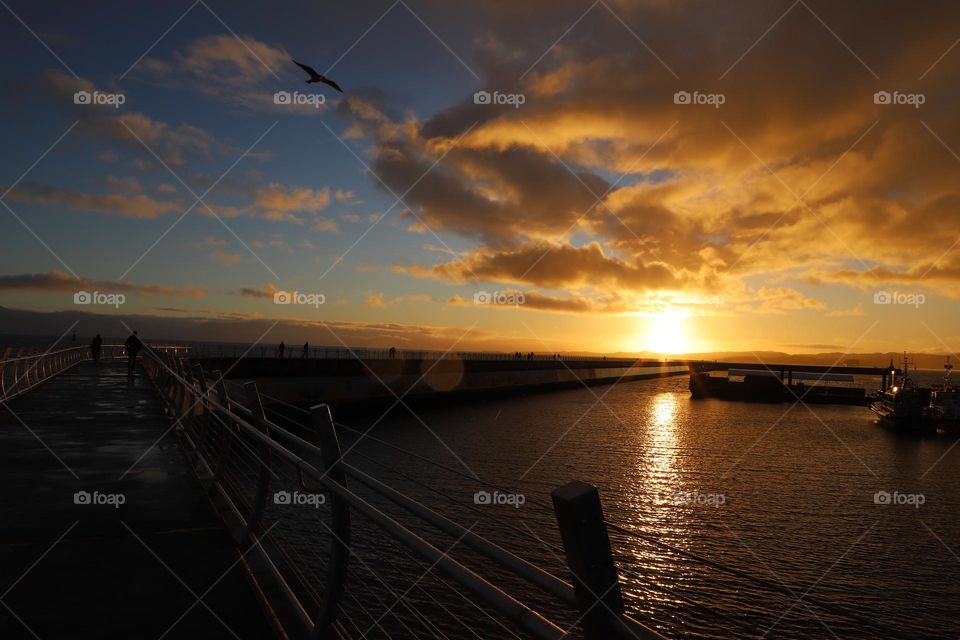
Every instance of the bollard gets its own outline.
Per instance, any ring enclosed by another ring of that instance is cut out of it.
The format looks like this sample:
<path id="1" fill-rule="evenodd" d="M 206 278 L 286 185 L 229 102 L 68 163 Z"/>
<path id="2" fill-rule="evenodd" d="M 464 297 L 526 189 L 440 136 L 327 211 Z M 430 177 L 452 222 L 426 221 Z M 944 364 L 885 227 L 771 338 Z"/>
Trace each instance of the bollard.
<path id="1" fill-rule="evenodd" d="M 595 486 L 579 481 L 574 481 L 550 492 L 581 616 L 586 640 L 597 640 L 612 637 L 614 628 L 621 625 L 620 619 L 624 612 L 624 608 L 617 570 L 614 564 L 607 529 L 604 522 L 599 493 Z"/>

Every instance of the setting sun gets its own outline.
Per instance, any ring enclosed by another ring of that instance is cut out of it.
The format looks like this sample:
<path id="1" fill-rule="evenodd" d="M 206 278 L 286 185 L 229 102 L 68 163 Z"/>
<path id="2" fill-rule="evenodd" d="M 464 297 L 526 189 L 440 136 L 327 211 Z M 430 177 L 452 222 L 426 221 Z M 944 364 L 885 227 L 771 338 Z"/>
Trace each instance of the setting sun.
<path id="1" fill-rule="evenodd" d="M 656 353 L 671 354 L 691 352 L 691 341 L 687 334 L 686 319 L 681 314 L 671 311 L 666 311 L 644 319 L 646 320 L 643 332 L 638 338 L 638 347 L 642 350 Z"/>

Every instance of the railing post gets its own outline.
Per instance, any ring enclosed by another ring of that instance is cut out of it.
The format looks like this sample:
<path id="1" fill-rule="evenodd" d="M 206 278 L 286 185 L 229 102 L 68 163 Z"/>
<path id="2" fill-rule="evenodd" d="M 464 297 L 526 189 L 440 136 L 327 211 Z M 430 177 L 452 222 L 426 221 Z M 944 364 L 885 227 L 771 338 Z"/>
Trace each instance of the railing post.
<path id="1" fill-rule="evenodd" d="M 339 495 L 328 492 L 331 502 L 331 530 L 334 535 L 331 537 L 329 550 L 330 568 L 327 579 L 324 603 L 316 618 L 314 628 L 310 636 L 311 640 L 334 637 L 333 629 L 337 619 L 339 602 L 345 591 L 350 550 L 350 518 L 349 507 Z M 311 407 L 311 419 L 317 444 L 321 451 L 321 461 L 329 478 L 346 488 L 346 476 L 340 464 L 341 450 L 329 406 L 324 403 Z"/>
<path id="2" fill-rule="evenodd" d="M 226 467 L 229 457 L 234 437 L 239 437 L 234 434 L 235 426 L 226 415 L 219 417 L 219 419 L 224 428 L 220 443 L 220 449 L 217 460 L 216 465 L 212 470 L 212 476 L 209 488 L 213 488 L 220 479 Z M 229 412 L 230 404 L 229 395 L 224 380 L 218 373 L 217 380 L 214 385 L 220 405 Z"/>
<path id="3" fill-rule="evenodd" d="M 253 535 L 261 519 L 266 506 L 267 497 L 270 491 L 270 467 L 271 461 L 270 448 L 265 444 L 261 444 L 256 448 L 260 457 L 259 464 L 259 482 L 251 513 L 247 523 L 246 534 Z M 265 434 L 269 436 L 269 429 L 266 423 L 265 415 L 260 396 L 254 381 L 248 381 L 244 386 L 248 407 L 251 412 L 251 418 L 254 426 Z"/>
<path id="4" fill-rule="evenodd" d="M 620 626 L 619 618 L 624 614 L 624 608 L 617 570 L 614 564 L 607 528 L 604 522 L 599 493 L 595 486 L 579 481 L 574 481 L 552 491 L 551 495 L 557 520 L 581 615 L 586 640 L 597 640 L 611 637 L 615 626 Z"/>
<path id="5" fill-rule="evenodd" d="M 1 362 L 0 360 L 0 397 L 6 399 L 7 392 L 6 377 L 6 366 L 7 360 L 12 350 L 8 347 L 4 349 Z"/>
<path id="6" fill-rule="evenodd" d="M 199 395 L 199 400 L 197 404 L 199 411 L 198 421 L 200 426 L 195 435 L 194 442 L 196 449 L 195 454 L 199 454 L 200 448 L 206 437 L 210 426 L 211 418 L 210 406 L 208 402 L 208 389 L 202 365 L 197 364 L 192 367 L 197 382 Z"/>

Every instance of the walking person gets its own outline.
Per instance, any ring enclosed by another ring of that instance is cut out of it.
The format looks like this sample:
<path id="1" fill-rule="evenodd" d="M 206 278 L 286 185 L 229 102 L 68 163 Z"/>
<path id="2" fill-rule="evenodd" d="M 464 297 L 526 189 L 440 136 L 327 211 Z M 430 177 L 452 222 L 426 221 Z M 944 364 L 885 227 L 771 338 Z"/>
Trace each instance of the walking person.
<path id="1" fill-rule="evenodd" d="M 309 354 L 309 345 L 308 341 L 304 343 L 302 353 L 302 357 L 304 358 L 308 358 Z"/>
<path id="2" fill-rule="evenodd" d="M 284 356 L 285 346 L 285 344 L 282 340 L 281 342 L 278 346 L 278 355 L 281 360 Z"/>
<path id="3" fill-rule="evenodd" d="M 91 356 L 94 362 L 99 362 L 101 353 L 102 343 L 102 339 L 99 333 L 92 340 L 90 346 L 91 352 Z"/>
<path id="4" fill-rule="evenodd" d="M 143 344 L 139 338 L 137 330 L 133 332 L 127 339 L 124 344 L 128 358 L 128 373 L 132 374 L 134 370 L 136 362 L 136 358 L 143 346 Z"/>

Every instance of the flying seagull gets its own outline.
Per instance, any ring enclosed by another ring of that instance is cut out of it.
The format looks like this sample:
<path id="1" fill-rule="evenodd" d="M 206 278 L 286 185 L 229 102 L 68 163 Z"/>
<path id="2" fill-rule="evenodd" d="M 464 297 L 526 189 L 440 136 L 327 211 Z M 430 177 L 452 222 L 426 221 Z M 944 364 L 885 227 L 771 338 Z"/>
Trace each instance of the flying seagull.
<path id="1" fill-rule="evenodd" d="M 292 59 L 294 63 L 308 73 L 310 77 L 305 83 L 311 83 L 320 82 L 330 86 L 342 93 L 343 91 L 336 83 L 318 72 L 308 65 L 303 64 Z"/>

